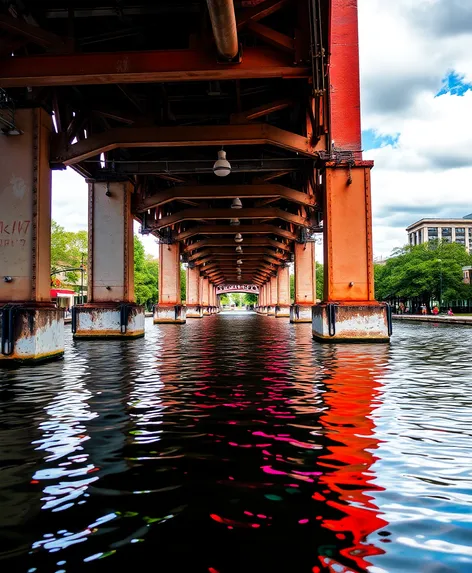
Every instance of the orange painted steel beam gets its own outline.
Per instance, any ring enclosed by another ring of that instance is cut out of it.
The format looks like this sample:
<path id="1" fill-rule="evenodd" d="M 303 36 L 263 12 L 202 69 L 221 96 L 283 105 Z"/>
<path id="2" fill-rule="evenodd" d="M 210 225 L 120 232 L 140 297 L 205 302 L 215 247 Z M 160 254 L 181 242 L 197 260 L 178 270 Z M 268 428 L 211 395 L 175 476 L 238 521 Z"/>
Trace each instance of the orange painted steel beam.
<path id="1" fill-rule="evenodd" d="M 273 49 L 248 47 L 244 49 L 243 60 L 238 64 L 219 64 L 216 60 L 214 53 L 197 50 L 186 50 L 98 53 L 77 53 L 65 55 L 47 55 L 20 57 L 10 57 L 0 60 L 0 87 L 54 86 L 128 83 L 143 83 L 250 79 L 259 78 L 305 78 L 311 76 L 310 68 L 293 66 L 292 58 Z"/>
<path id="2" fill-rule="evenodd" d="M 265 25 L 255 21 L 249 21 L 245 28 L 250 31 L 254 35 L 275 48 L 292 54 L 295 50 L 295 43 L 294 39 Z"/>
<path id="3" fill-rule="evenodd" d="M 295 240 L 298 236 L 294 233 L 280 228 L 274 225 L 261 224 L 259 225 L 241 225 L 237 227 L 232 227 L 229 225 L 217 225 L 197 226 L 181 232 L 174 236 L 174 240 L 178 241 L 182 241 L 197 235 L 205 235 L 226 234 L 235 235 L 236 233 L 261 235 L 273 234 L 291 240 Z M 245 238 L 241 245 L 244 247 Z"/>
<path id="4" fill-rule="evenodd" d="M 359 51 L 358 28 L 358 13 L 357 0 L 331 0 L 330 4 L 329 43 L 330 127 L 330 138 L 334 143 L 337 149 L 348 150 L 360 153 L 362 148 L 361 139 L 360 95 Z"/>
<path id="5" fill-rule="evenodd" d="M 298 226 L 309 226 L 309 221 L 305 218 L 278 208 L 271 207 L 269 208 L 242 208 L 236 211 L 230 208 L 222 209 L 201 208 L 187 209 L 183 210 L 149 223 L 150 229 L 161 229 L 184 221 L 195 220 L 229 220 L 235 217 L 239 219 L 280 219 Z M 238 232 L 237 227 L 233 227 L 235 233 Z"/>
<path id="6" fill-rule="evenodd" d="M 136 207 L 136 212 L 142 212 L 170 202 L 175 200 L 190 199 L 204 200 L 205 199 L 231 199 L 236 197 L 243 198 L 263 198 L 267 197 L 278 198 L 283 198 L 295 203 L 304 205 L 315 206 L 315 198 L 305 193 L 277 184 L 269 184 L 251 185 L 226 185 L 178 186 L 159 191 L 154 194 L 144 198 Z"/>
<path id="7" fill-rule="evenodd" d="M 371 186 L 370 173 L 372 162 L 360 162 L 353 167 L 328 164 L 324 177 L 325 198 L 324 247 L 325 280 L 324 289 L 324 302 L 362 301 L 366 302 L 375 301 L 374 288 L 372 234 Z"/>
<path id="8" fill-rule="evenodd" d="M 118 148 L 169 147 L 191 147 L 231 145 L 273 145 L 309 157 L 315 157 L 308 138 L 267 124 L 249 124 L 247 125 L 188 126 L 158 127 L 122 127 L 96 134 L 67 147 L 63 147 L 63 139 L 60 134 L 55 134 L 52 142 L 51 157 L 51 163 L 59 163 L 69 166 L 84 160 Z"/>
<path id="9" fill-rule="evenodd" d="M 188 245 L 184 247 L 184 252 L 188 253 L 203 247 L 236 247 L 236 244 L 233 239 L 217 238 L 219 239 L 204 239 Z M 284 243 L 265 237 L 246 237 L 243 244 L 240 246 L 244 247 L 271 246 L 286 251 L 290 251 L 290 246 Z"/>
<path id="10" fill-rule="evenodd" d="M 256 22 L 267 17 L 276 12 L 291 1 L 289 0 L 267 0 L 251 8 L 245 10 L 238 14 L 237 21 L 237 29 L 239 30 L 245 27 L 250 22 Z"/>
<path id="11" fill-rule="evenodd" d="M 234 248 L 230 247 L 219 247 L 221 248 L 203 249 L 189 257 L 188 261 L 195 261 L 208 256 L 240 258 L 245 257 L 250 257 L 267 255 L 282 259 L 286 256 L 271 249 L 266 249 L 254 247 L 246 247 L 242 253 L 237 253 Z"/>
<path id="12" fill-rule="evenodd" d="M 53 48 L 59 51 L 65 51 L 68 47 L 66 42 L 60 37 L 53 33 L 44 30 L 37 26 L 32 25 L 19 18 L 14 18 L 5 14 L 0 14 L 0 29 L 14 36 L 20 36 L 27 42 L 49 48 Z"/>
<path id="13" fill-rule="evenodd" d="M 294 100 L 290 99 L 280 99 L 243 112 L 231 114 L 230 119 L 230 123 L 246 123 L 248 122 L 270 114 L 280 110 L 288 108 L 294 104 Z"/>

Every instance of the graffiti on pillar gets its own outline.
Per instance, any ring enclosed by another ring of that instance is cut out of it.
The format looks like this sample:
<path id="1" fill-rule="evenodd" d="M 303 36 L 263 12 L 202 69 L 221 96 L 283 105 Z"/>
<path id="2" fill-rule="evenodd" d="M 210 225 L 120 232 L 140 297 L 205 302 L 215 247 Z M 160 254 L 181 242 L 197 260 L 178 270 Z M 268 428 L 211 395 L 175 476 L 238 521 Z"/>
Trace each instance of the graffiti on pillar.
<path id="1" fill-rule="evenodd" d="M 13 247 L 17 246 L 24 247 L 26 244 L 26 237 L 30 228 L 31 220 L 22 220 L 6 221 L 0 220 L 0 247 Z"/>
<path id="2" fill-rule="evenodd" d="M 224 285 L 219 285 L 216 289 L 217 294 L 232 293 L 242 293 L 259 294 L 259 286 L 252 284 L 226 284 Z"/>

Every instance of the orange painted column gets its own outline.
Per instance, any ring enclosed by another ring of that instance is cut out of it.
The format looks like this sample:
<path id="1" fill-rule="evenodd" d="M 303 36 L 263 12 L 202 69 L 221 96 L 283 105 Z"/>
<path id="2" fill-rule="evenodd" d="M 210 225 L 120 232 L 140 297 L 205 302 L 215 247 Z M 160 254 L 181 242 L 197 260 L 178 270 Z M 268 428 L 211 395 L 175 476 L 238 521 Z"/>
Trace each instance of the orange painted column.
<path id="1" fill-rule="evenodd" d="M 294 248 L 294 303 L 291 307 L 290 314 L 290 321 L 293 323 L 300 323 L 311 322 L 312 318 L 312 308 L 316 301 L 316 274 L 315 251 L 315 246 L 314 242 L 308 242 L 306 243 L 295 243 Z"/>
<path id="2" fill-rule="evenodd" d="M 187 269 L 186 296 L 186 318 L 202 318 L 203 314 L 203 311 L 201 303 L 200 290 L 200 275 L 198 267 L 190 268 L 189 266 Z"/>
<path id="3" fill-rule="evenodd" d="M 375 301 L 374 290 L 370 180 L 370 170 L 373 163 L 359 161 L 350 165 L 334 164 L 328 163 L 323 178 L 325 196 L 324 201 L 325 214 L 324 219 L 324 301 L 313 310 L 313 337 L 321 341 L 347 341 L 388 342 L 391 331 L 389 309 L 385 304 L 380 304 Z"/>
<path id="4" fill-rule="evenodd" d="M 263 314 L 267 314 L 267 308 L 268 304 L 267 295 L 267 283 L 264 283 L 261 288 L 260 293 L 261 291 L 261 305 L 260 312 Z"/>
<path id="5" fill-rule="evenodd" d="M 313 337 L 320 341 L 332 342 L 347 341 L 388 342 L 391 332 L 391 315 L 387 306 L 378 304 L 374 299 L 370 173 L 373 163 L 362 161 L 360 106 L 358 22 L 357 0 L 331 0 L 331 6 L 329 42 L 330 139 L 333 143 L 331 151 L 332 160 L 327 162 L 323 175 L 324 207 L 324 302 L 313 309 Z"/>
<path id="6" fill-rule="evenodd" d="M 202 285 L 202 299 L 203 315 L 207 317 L 210 313 L 209 308 L 210 305 L 209 300 L 209 278 L 205 278 L 201 277 Z"/>
<path id="7" fill-rule="evenodd" d="M 75 338 L 110 338 L 131 339 L 144 336 L 144 308 L 135 304 L 134 287 L 134 251 L 133 220 L 131 212 L 131 197 L 134 187 L 128 182 L 105 182 L 89 181 L 88 208 L 88 279 L 87 304 L 76 306 L 73 312 L 72 328 Z"/>
<path id="8" fill-rule="evenodd" d="M 268 306 L 268 315 L 275 316 L 277 303 L 277 289 L 278 291 L 277 282 L 277 277 L 272 275 L 268 283 L 268 295 L 269 299 Z"/>
<path id="9" fill-rule="evenodd" d="M 283 267 L 279 268 L 278 272 L 277 281 L 277 294 L 276 317 L 290 317 L 290 278 L 289 269 L 288 265 Z"/>
<path id="10" fill-rule="evenodd" d="M 15 362 L 32 362 L 60 358 L 64 351 L 64 330 L 63 313 L 51 302 L 50 291 L 51 191 L 51 175 L 49 165 L 49 143 L 52 123 L 50 115 L 42 109 L 18 109 L 15 114 L 15 124 L 22 133 L 17 136 L 0 135 L 0 331 L 6 334 L 0 344 L 0 366 Z"/>
<path id="11" fill-rule="evenodd" d="M 170 323 L 179 324 L 186 323 L 185 310 L 182 306 L 181 301 L 180 259 L 180 243 L 168 244 L 159 243 L 159 301 L 155 308 L 154 317 L 154 324 Z"/>

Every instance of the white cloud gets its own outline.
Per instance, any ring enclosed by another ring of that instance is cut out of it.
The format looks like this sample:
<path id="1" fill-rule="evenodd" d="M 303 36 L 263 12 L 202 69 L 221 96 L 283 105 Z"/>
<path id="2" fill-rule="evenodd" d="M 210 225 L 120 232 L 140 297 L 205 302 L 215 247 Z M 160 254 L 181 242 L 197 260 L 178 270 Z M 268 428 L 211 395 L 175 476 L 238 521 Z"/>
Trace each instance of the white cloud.
<path id="1" fill-rule="evenodd" d="M 365 152 L 365 158 L 376 160 L 372 174 L 374 229 L 374 252 L 378 255 L 388 255 L 393 248 L 406 242 L 405 226 L 425 216 L 448 216 L 461 217 L 472 211 L 472 112 L 472 91 L 461 97 L 449 94 L 436 97 L 442 86 L 445 77 L 452 71 L 468 80 L 472 77 L 472 13 L 468 3 L 461 0 L 399 0 L 392 2 L 381 0 L 359 0 L 363 121 L 363 130 L 372 129 L 379 135 L 398 136 L 397 143 Z M 467 18 L 471 26 L 463 25 Z"/>

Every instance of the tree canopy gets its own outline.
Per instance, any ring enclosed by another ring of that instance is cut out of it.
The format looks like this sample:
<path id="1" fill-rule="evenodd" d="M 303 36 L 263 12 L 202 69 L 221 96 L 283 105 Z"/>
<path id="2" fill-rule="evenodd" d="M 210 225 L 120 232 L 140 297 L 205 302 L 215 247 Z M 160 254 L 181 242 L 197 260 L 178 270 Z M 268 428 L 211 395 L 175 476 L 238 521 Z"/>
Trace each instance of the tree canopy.
<path id="1" fill-rule="evenodd" d="M 463 274 L 462 267 L 472 265 L 472 258 L 461 245 L 454 243 L 448 243 L 436 241 L 415 246 L 407 245 L 394 251 L 391 258 L 387 260 L 386 265 L 375 265 L 375 279 L 376 299 L 381 300 L 388 300 L 393 298 L 418 299 L 423 303 L 428 304 L 431 300 L 446 301 L 465 300 L 472 297 L 472 291 L 470 285 L 463 284 Z"/>
<path id="2" fill-rule="evenodd" d="M 159 262 L 150 255 L 145 253 L 144 247 L 140 239 L 134 235 L 134 259 L 135 281 L 135 290 L 136 302 L 149 308 L 158 301 L 158 274 Z"/>
<path id="3" fill-rule="evenodd" d="M 61 272 L 62 269 L 69 268 L 79 268 L 82 262 L 86 264 L 87 260 L 88 244 L 87 231 L 81 231 L 75 232 L 67 231 L 55 221 L 52 221 L 51 232 L 51 272 Z M 76 283 L 78 279 L 78 272 L 66 272 L 66 280 L 72 283 Z"/>

